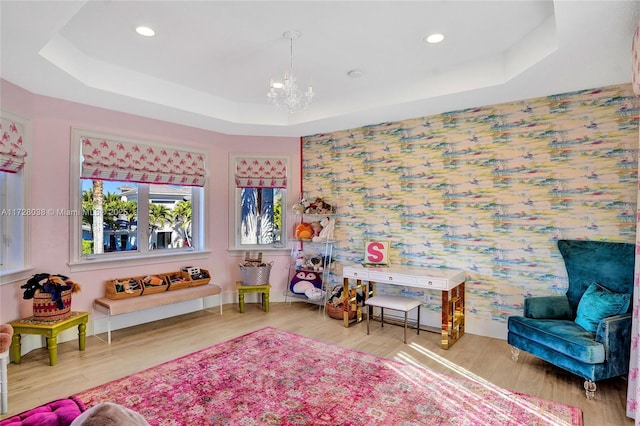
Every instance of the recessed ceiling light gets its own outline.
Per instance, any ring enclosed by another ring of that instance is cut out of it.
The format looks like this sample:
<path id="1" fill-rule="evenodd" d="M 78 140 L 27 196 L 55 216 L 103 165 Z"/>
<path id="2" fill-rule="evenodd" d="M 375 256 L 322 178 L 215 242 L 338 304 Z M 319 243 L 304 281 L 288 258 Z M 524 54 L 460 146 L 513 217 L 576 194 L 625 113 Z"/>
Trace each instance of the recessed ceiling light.
<path id="1" fill-rule="evenodd" d="M 444 39 L 444 35 L 439 33 L 435 33 L 425 37 L 425 41 L 428 43 L 433 44 L 442 42 Z"/>
<path id="2" fill-rule="evenodd" d="M 135 31 L 140 35 L 147 37 L 151 37 L 155 35 L 155 31 L 152 28 L 144 26 L 139 26 L 135 28 Z"/>

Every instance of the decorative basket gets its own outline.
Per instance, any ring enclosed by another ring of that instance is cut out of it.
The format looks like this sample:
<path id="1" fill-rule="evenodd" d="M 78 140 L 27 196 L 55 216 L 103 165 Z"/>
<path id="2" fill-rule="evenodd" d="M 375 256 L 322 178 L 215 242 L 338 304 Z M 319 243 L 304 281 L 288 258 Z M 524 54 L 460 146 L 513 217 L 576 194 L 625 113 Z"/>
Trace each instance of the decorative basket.
<path id="1" fill-rule="evenodd" d="M 142 294 L 145 295 L 160 293 L 167 291 L 169 287 L 169 283 L 165 278 L 165 274 L 154 274 L 143 277 L 142 282 L 143 290 Z"/>
<path id="2" fill-rule="evenodd" d="M 272 264 L 266 264 L 266 266 L 249 266 L 239 265 L 242 273 L 242 282 L 244 286 L 264 285 L 269 283 L 270 269 L 271 271 Z"/>
<path id="3" fill-rule="evenodd" d="M 331 303 L 327 302 L 325 305 L 325 309 L 328 316 L 333 319 L 342 320 L 344 319 L 344 315 L 345 309 L 343 304 L 336 306 Z M 354 319 L 356 315 L 356 311 L 349 311 L 349 320 Z"/>
<path id="4" fill-rule="evenodd" d="M 47 321 L 51 322 L 60 321 L 69 318 L 71 314 L 72 290 L 66 290 L 61 293 L 62 302 L 64 306 L 63 309 L 59 309 L 56 302 L 52 300 L 51 294 L 43 292 L 40 292 L 34 295 L 33 300 L 33 317 L 38 321 Z"/>
<path id="5" fill-rule="evenodd" d="M 143 288 L 142 281 L 143 277 L 132 277 L 130 278 L 124 278 L 106 281 L 105 294 L 107 298 L 116 300 L 140 296 L 143 294 Z"/>

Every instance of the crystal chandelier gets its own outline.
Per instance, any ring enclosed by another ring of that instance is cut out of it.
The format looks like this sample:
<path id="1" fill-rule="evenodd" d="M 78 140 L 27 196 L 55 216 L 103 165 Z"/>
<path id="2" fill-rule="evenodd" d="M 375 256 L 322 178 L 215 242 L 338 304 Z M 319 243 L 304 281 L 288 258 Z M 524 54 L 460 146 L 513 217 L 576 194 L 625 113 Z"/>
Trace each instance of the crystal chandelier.
<path id="1" fill-rule="evenodd" d="M 309 83 L 306 91 L 302 92 L 297 85 L 296 78 L 293 72 L 293 40 L 300 37 L 300 31 L 288 31 L 283 34 L 283 38 L 290 39 L 290 67 L 289 72 L 284 74 L 284 83 L 276 82 L 272 79 L 270 82 L 270 89 L 267 95 L 269 102 L 274 105 L 280 110 L 287 111 L 290 115 L 299 110 L 304 110 L 312 100 L 314 95 L 312 87 Z"/>

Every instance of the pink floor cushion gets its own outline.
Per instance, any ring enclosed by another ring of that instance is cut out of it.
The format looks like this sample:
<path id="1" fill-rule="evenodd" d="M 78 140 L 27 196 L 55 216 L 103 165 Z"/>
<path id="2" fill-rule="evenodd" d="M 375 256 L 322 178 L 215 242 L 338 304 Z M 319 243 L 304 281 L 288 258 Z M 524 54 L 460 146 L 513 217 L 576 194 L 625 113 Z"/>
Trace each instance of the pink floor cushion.
<path id="1" fill-rule="evenodd" d="M 72 397 L 53 401 L 41 406 L 26 411 L 1 421 L 0 426 L 67 426 L 71 424 L 75 418 L 79 416 L 85 409 L 84 405 L 78 398 Z"/>

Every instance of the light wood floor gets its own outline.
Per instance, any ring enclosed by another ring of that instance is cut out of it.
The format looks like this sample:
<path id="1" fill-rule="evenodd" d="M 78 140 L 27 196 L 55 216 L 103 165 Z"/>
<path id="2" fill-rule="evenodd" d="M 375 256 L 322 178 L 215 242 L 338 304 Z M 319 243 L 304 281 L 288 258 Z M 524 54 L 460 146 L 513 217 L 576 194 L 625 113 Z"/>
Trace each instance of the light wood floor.
<path id="1" fill-rule="evenodd" d="M 505 341 L 467 334 L 448 350 L 441 349 L 439 344 L 440 336 L 435 333 L 409 331 L 407 345 L 402 343 L 402 328 L 389 325 L 381 329 L 379 322 L 372 322 L 372 333 L 367 337 L 365 322 L 345 329 L 340 321 L 323 316 L 315 306 L 303 303 L 271 303 L 271 313 L 266 314 L 255 304 L 247 304 L 246 314 L 240 314 L 236 305 L 225 305 L 223 317 L 216 309 L 188 314 L 113 332 L 113 344 L 109 345 L 95 336 L 87 336 L 86 351 L 77 351 L 77 342 L 65 342 L 58 346 L 58 365 L 49 367 L 47 349 L 37 349 L 23 356 L 20 365 L 10 364 L 8 368 L 9 382 L 9 413 L 0 419 L 124 376 L 265 326 L 272 326 L 328 342 L 381 356 L 415 363 L 451 375 L 465 374 L 469 377 L 479 377 L 507 389 L 576 406 L 583 409 L 585 426 L 633 425 L 633 421 L 625 416 L 626 381 L 620 378 L 599 382 L 595 401 L 586 400 L 582 387 L 582 380 L 523 352 L 518 363 L 512 363 L 509 345 Z"/>

